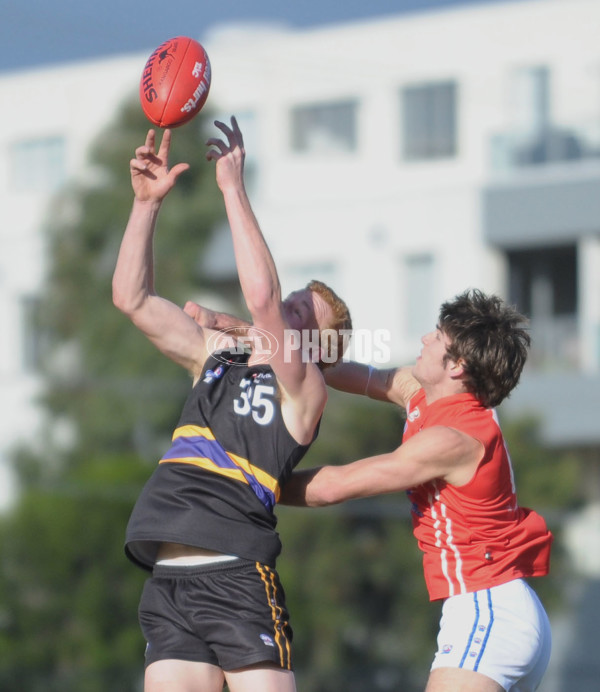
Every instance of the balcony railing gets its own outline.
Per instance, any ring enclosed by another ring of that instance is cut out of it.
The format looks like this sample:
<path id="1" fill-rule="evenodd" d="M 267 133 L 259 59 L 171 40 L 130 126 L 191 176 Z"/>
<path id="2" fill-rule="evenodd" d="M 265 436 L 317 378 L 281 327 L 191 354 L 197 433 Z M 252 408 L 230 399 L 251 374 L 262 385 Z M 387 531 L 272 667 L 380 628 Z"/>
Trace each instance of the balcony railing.
<path id="1" fill-rule="evenodd" d="M 526 133 L 514 131 L 502 133 L 492 136 L 490 144 L 491 167 L 494 172 L 503 172 L 524 168 L 583 161 L 590 159 L 600 159 L 600 116 L 591 122 L 577 126 L 549 126 L 535 132 Z"/>

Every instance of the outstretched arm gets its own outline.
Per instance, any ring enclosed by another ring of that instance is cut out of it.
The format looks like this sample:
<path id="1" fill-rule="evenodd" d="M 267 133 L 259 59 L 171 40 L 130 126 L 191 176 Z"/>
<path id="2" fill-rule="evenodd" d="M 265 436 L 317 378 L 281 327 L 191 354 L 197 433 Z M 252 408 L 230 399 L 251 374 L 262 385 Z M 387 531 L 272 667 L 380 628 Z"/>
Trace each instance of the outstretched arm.
<path id="1" fill-rule="evenodd" d="M 225 139 L 210 138 L 207 143 L 212 147 L 207 154 L 207 158 L 216 162 L 217 183 L 222 193 L 231 229 L 238 273 L 243 294 L 254 326 L 271 334 L 280 346 L 269 360 L 277 378 L 282 396 L 282 411 L 288 430 L 299 443 L 307 443 L 312 440 L 316 425 L 322 413 L 326 399 L 326 388 L 321 374 L 315 363 L 306 363 L 300 349 L 285 348 L 286 339 L 292 338 L 283 310 L 280 283 L 274 261 L 250 204 L 245 188 L 243 176 L 245 154 L 242 135 L 235 118 L 231 119 L 231 128 L 221 122 L 215 122 Z"/>
<path id="2" fill-rule="evenodd" d="M 149 130 L 144 145 L 137 148 L 135 158 L 130 161 L 131 178 L 134 196 L 132 209 L 122 241 L 113 278 L 113 302 L 156 346 L 160 351 L 198 376 L 206 356 L 205 333 L 197 324 L 176 305 L 156 294 L 154 288 L 153 238 L 161 205 L 181 174 L 189 168 L 188 163 L 179 163 L 169 170 L 168 159 L 171 137 L 171 131 L 166 129 L 157 150 L 154 130 Z"/>
<path id="3" fill-rule="evenodd" d="M 413 376 L 411 367 L 380 369 L 353 361 L 341 361 L 333 367 L 326 369 L 323 374 L 327 385 L 335 389 L 348 393 L 364 395 L 376 400 L 391 402 L 406 409 L 409 399 L 421 387 Z"/>
<path id="4" fill-rule="evenodd" d="M 231 118 L 231 128 L 216 120 L 216 125 L 223 133 L 227 142 L 217 138 L 211 138 L 206 142 L 213 147 L 207 153 L 207 159 L 216 162 L 216 173 L 217 183 L 222 193 L 231 229 L 238 273 L 243 295 L 252 317 L 270 311 L 280 312 L 281 298 L 281 291 L 275 264 L 253 211 L 245 189 L 244 176 L 245 153 L 242 135 L 236 120 Z"/>
<path id="5" fill-rule="evenodd" d="M 442 426 L 436 426 L 423 431 L 390 453 L 382 454 L 339 466 L 327 466 L 294 472 L 283 488 L 279 500 L 280 504 L 315 507 L 336 504 L 348 500 L 407 490 L 435 479 L 440 479 L 455 485 L 462 485 L 468 482 L 475 471 L 483 453 L 483 446 L 481 442 L 455 429 Z"/>

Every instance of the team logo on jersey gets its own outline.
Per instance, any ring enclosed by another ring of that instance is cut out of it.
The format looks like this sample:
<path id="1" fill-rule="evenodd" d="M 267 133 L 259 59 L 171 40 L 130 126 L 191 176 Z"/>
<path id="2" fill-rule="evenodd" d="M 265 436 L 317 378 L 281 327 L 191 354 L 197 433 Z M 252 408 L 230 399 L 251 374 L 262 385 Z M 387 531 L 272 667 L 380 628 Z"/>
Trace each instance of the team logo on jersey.
<path id="1" fill-rule="evenodd" d="M 418 407 L 414 408 L 416 409 L 411 410 L 407 417 L 408 421 L 412 422 L 420 417 L 420 411 Z"/>
<path id="2" fill-rule="evenodd" d="M 263 642 L 266 646 L 275 647 L 275 644 L 272 637 L 270 635 L 266 634 L 262 633 L 264 634 L 260 634 L 260 637 Z"/>
<path id="3" fill-rule="evenodd" d="M 417 504 L 417 503 L 412 500 L 412 490 L 408 490 L 407 489 L 406 494 L 411 504 L 411 512 L 417 516 L 418 517 L 422 518 L 424 515 Z"/>
<path id="4" fill-rule="evenodd" d="M 453 645 L 449 644 L 446 644 L 442 646 L 441 653 L 443 654 L 447 654 L 451 653 L 452 649 L 453 649 Z"/>
<path id="5" fill-rule="evenodd" d="M 211 384 L 213 381 L 221 378 L 225 371 L 224 367 L 220 365 L 213 370 L 210 369 L 206 371 L 205 375 L 203 379 L 203 382 Z"/>

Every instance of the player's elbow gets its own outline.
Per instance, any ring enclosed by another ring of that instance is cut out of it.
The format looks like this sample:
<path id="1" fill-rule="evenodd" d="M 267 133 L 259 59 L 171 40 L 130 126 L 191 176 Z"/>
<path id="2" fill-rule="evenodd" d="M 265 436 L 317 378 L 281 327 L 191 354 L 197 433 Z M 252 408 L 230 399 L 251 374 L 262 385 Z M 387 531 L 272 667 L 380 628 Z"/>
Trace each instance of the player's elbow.
<path id="1" fill-rule="evenodd" d="M 280 300 L 275 296 L 261 296 L 256 298 L 246 298 L 246 304 L 254 324 L 270 323 L 274 318 L 279 316 L 280 312 Z"/>
<path id="2" fill-rule="evenodd" d="M 128 301 L 124 292 L 120 288 L 117 282 L 113 281 L 112 288 L 112 298 L 113 304 L 117 309 L 125 314 L 129 313 L 128 312 Z"/>
<path id="3" fill-rule="evenodd" d="M 281 491 L 279 502 L 285 505 L 308 507 L 322 507 L 338 503 L 345 499 L 340 492 L 339 488 L 332 479 L 335 474 L 336 467 L 322 467 L 314 469 L 294 472 Z"/>
<path id="4" fill-rule="evenodd" d="M 307 486 L 305 497 L 307 506 L 314 507 L 321 507 L 337 504 L 345 500 L 343 490 L 336 473 L 336 467 L 322 467 L 318 473 Z"/>
<path id="5" fill-rule="evenodd" d="M 134 304 L 126 293 L 120 290 L 117 285 L 113 284 L 112 295 L 113 305 L 122 313 L 130 317 L 135 311 Z"/>
<path id="6" fill-rule="evenodd" d="M 116 308 L 130 319 L 133 320 L 136 314 L 140 309 L 144 302 L 141 294 L 137 293 L 134 294 L 121 288 L 118 283 L 113 282 L 112 291 L 112 296 L 113 304 Z"/>
<path id="7" fill-rule="evenodd" d="M 256 280 L 250 285 L 246 285 L 244 289 L 244 298 L 249 311 L 253 317 L 263 318 L 267 318 L 273 313 L 278 313 L 281 309 L 281 293 L 279 285 L 268 277 L 266 280 Z"/>

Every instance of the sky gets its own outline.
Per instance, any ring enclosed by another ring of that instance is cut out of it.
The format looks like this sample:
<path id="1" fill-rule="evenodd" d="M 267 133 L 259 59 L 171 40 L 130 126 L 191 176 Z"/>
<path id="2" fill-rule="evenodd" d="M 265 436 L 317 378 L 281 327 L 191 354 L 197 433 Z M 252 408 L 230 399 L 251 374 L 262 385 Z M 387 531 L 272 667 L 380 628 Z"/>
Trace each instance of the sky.
<path id="1" fill-rule="evenodd" d="M 209 0 L 81 0 L 0 0 L 0 72 L 35 68 L 88 59 L 150 51 L 165 40 L 178 35 L 187 35 L 199 39 L 220 23 L 274 21 L 297 29 L 396 15 L 406 12 L 420 12 L 457 6 L 487 4 L 503 0 Z"/>

